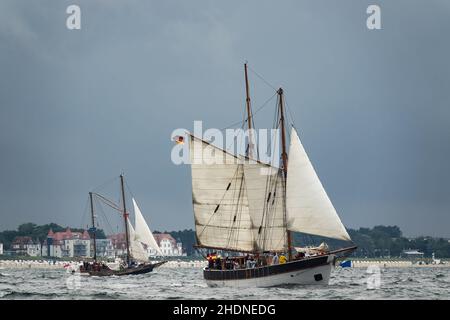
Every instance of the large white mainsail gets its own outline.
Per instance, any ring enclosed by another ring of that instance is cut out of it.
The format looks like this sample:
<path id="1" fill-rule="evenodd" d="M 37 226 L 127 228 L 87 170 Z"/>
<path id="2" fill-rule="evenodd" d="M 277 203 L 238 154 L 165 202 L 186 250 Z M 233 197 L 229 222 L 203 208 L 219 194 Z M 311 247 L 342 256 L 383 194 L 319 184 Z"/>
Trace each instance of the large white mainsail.
<path id="1" fill-rule="evenodd" d="M 133 259 L 140 261 L 144 261 L 142 262 L 148 261 L 149 256 L 143 247 L 129 219 L 127 219 L 128 228 L 129 234 L 129 243 L 130 253 Z"/>
<path id="2" fill-rule="evenodd" d="M 286 193 L 287 219 L 287 226 L 289 230 L 338 239 L 350 241 L 351 240 L 337 213 L 325 191 L 305 151 L 297 134 L 296 130 L 292 127 L 288 167 Z"/>
<path id="3" fill-rule="evenodd" d="M 196 234 L 198 245 L 208 247 L 242 251 L 253 251 L 255 247 L 251 220 L 249 211 L 244 178 L 244 168 L 237 157 L 198 138 L 191 135 L 190 144 L 190 151 L 192 178 L 192 192 Z"/>
<path id="4" fill-rule="evenodd" d="M 134 198 L 132 198 L 135 216 L 135 226 L 136 238 L 142 243 L 155 250 L 158 255 L 162 256 L 164 255 L 161 250 L 156 241 L 151 231 L 142 214 L 140 209 L 137 204 Z"/>
<path id="5" fill-rule="evenodd" d="M 284 178 L 281 170 L 266 164 L 249 162 L 244 165 L 245 182 L 249 206 L 249 212 L 254 226 L 253 231 L 257 248 L 261 251 L 286 251 L 287 247 L 286 226 L 284 212 Z"/>

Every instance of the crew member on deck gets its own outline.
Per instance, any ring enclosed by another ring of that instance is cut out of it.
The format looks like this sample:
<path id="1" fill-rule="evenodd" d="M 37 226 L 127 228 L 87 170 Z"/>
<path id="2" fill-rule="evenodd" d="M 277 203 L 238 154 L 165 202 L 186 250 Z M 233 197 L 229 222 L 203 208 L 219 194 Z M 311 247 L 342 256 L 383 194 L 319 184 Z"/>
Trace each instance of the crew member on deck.
<path id="1" fill-rule="evenodd" d="M 213 269 L 214 267 L 214 262 L 212 257 L 211 254 L 209 254 L 207 255 L 208 267 L 209 269 Z"/>
<path id="2" fill-rule="evenodd" d="M 247 269 L 251 269 L 252 267 L 252 258 L 250 255 L 246 261 L 246 267 Z"/>
<path id="3" fill-rule="evenodd" d="M 279 264 L 279 258 L 277 253 L 275 253 L 275 255 L 273 257 L 272 261 L 272 265 L 276 265 Z"/>
<path id="4" fill-rule="evenodd" d="M 295 259 L 301 259 L 305 257 L 305 253 L 300 251 L 296 254 Z"/>
<path id="5" fill-rule="evenodd" d="M 220 270 L 222 270 L 222 262 L 221 257 L 219 254 L 217 257 L 216 255 L 215 264 L 215 269 Z"/>

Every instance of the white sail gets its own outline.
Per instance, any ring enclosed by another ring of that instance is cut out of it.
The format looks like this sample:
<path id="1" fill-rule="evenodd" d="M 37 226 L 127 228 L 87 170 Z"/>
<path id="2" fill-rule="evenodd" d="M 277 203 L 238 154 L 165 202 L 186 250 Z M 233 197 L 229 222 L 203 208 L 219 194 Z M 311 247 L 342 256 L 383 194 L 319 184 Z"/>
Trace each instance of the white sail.
<path id="1" fill-rule="evenodd" d="M 257 248 L 261 251 L 286 251 L 287 247 L 286 226 L 284 212 L 284 180 L 282 171 L 278 168 L 272 167 L 268 165 L 259 163 L 251 164 L 244 164 L 245 181 L 249 206 L 249 212 L 254 226 L 253 231 Z"/>
<path id="2" fill-rule="evenodd" d="M 148 261 L 149 256 L 143 247 L 129 219 L 127 219 L 129 234 L 129 244 L 131 257 L 136 260 L 141 261 Z"/>
<path id="3" fill-rule="evenodd" d="M 190 143 L 190 152 L 192 176 L 192 193 L 196 232 L 198 245 L 216 248 L 222 248 L 231 250 L 252 251 L 255 247 L 252 228 L 252 222 L 249 214 L 248 203 L 245 189 L 244 172 L 243 165 L 238 163 L 236 157 L 198 138 L 191 136 Z"/>
<path id="4" fill-rule="evenodd" d="M 351 241 L 351 240 L 337 213 L 325 191 L 304 149 L 294 127 L 291 132 L 291 141 L 290 146 L 288 168 L 286 192 L 287 220 L 287 226 L 289 230 L 338 239 Z"/>
<path id="5" fill-rule="evenodd" d="M 135 218 L 135 226 L 136 238 L 142 243 L 155 250 L 159 256 L 164 256 L 154 237 L 139 208 L 134 198 L 132 198 L 134 208 Z"/>

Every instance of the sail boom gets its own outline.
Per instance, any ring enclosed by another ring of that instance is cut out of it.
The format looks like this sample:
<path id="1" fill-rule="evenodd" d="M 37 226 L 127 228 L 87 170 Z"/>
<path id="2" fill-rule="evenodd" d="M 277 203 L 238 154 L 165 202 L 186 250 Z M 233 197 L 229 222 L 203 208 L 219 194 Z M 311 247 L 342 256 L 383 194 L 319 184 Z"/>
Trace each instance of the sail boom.
<path id="1" fill-rule="evenodd" d="M 259 254 L 264 252 L 279 253 L 283 253 L 286 251 L 284 250 L 269 250 L 265 251 L 257 250 L 245 250 L 235 249 L 231 249 L 224 247 L 209 246 L 203 245 L 196 245 L 192 246 L 195 248 L 204 249 L 221 250 L 224 251 L 237 252 L 244 253 Z"/>
<path id="2" fill-rule="evenodd" d="M 352 241 L 351 238 L 344 235 L 336 235 L 334 236 L 330 235 L 332 231 L 332 229 L 326 230 L 324 232 L 318 231 L 316 232 L 312 231 L 308 232 L 302 231 L 304 230 L 300 228 L 296 228 L 291 226 L 287 228 L 287 230 L 293 232 L 298 232 L 307 235 L 311 236 L 315 236 L 345 241 Z"/>
<path id="3" fill-rule="evenodd" d="M 201 245 L 194 245 L 194 248 L 207 249 L 218 250 L 234 252 L 251 253 L 257 253 L 257 251 L 253 250 L 248 250 L 232 249 L 224 247 L 211 246 Z"/>

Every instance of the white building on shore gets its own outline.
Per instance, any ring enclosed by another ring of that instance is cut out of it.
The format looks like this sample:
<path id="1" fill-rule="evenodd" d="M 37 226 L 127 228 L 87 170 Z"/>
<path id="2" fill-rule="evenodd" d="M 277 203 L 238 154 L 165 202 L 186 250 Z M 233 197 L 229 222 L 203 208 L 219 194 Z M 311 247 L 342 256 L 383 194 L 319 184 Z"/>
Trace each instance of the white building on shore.
<path id="1" fill-rule="evenodd" d="M 31 257 L 36 257 L 41 256 L 41 244 L 37 243 L 34 243 L 27 246 L 27 255 Z"/>
<path id="2" fill-rule="evenodd" d="M 63 257 L 91 257 L 91 240 L 89 235 L 87 231 L 82 232 L 72 232 L 68 227 L 65 232 L 58 232 L 54 233 L 51 229 L 49 232 L 42 248 L 42 256 L 62 258 Z"/>
<path id="3" fill-rule="evenodd" d="M 165 256 L 186 256 L 186 253 L 183 253 L 182 244 L 181 242 L 177 242 L 170 234 L 160 233 L 154 233 L 153 235 L 156 241 L 162 252 Z M 157 254 L 156 250 L 149 248 L 148 251 L 150 256 L 156 256 Z"/>
<path id="4" fill-rule="evenodd" d="M 0 243 L 0 255 L 3 255 L 3 243 Z"/>
<path id="5" fill-rule="evenodd" d="M 11 246 L 11 250 L 14 255 L 19 256 L 27 256 L 36 257 L 41 255 L 41 246 L 39 242 L 37 241 L 33 241 L 32 237 L 26 236 L 18 236 L 13 239 Z"/>
<path id="6" fill-rule="evenodd" d="M 113 258 L 116 256 L 112 241 L 111 239 L 96 239 L 96 251 L 97 257 L 109 258 Z M 93 249 L 93 242 L 92 244 L 92 251 Z M 93 256 L 93 251 L 92 254 Z"/>
<path id="7" fill-rule="evenodd" d="M 164 256 L 186 256 L 186 253 L 183 252 L 182 243 L 175 240 L 170 234 L 164 233 L 153 233 L 153 236 L 156 242 Z M 115 256 L 121 256 L 126 254 L 126 248 L 125 233 L 120 233 L 108 236 L 112 243 L 114 250 Z M 149 257 L 155 257 L 159 255 L 155 249 L 148 247 L 145 244 L 144 247 L 147 251 Z"/>
<path id="8" fill-rule="evenodd" d="M 108 236 L 108 239 L 111 241 L 113 249 L 113 255 L 116 257 L 120 257 L 126 255 L 127 252 L 126 247 L 126 241 L 125 234 L 123 233 L 119 233 L 117 234 L 113 234 Z"/>

